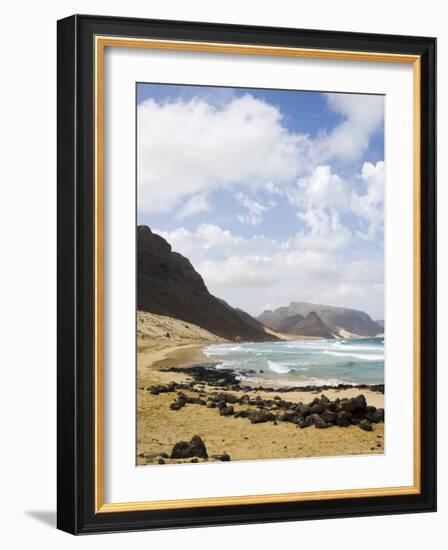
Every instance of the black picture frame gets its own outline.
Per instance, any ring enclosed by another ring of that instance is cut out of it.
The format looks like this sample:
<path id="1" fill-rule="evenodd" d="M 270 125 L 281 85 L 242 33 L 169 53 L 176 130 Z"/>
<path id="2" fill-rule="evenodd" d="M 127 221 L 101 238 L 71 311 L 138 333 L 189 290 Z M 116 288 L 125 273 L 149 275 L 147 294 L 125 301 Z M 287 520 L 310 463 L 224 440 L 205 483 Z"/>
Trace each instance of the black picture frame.
<path id="1" fill-rule="evenodd" d="M 58 248 L 58 385 L 57 416 L 58 420 L 57 527 L 72 534 L 236 524 L 424 512 L 436 511 L 436 149 L 436 38 L 263 27 L 77 15 L 58 21 Z M 95 232 L 94 62 L 93 47 L 96 35 L 236 44 L 397 54 L 419 56 L 421 71 L 420 179 L 421 255 L 420 259 L 421 301 L 420 330 L 421 337 L 420 406 L 421 435 L 420 440 L 420 494 L 364 497 L 277 503 L 95 513 L 95 419 L 94 332 L 95 286 L 94 282 Z"/>

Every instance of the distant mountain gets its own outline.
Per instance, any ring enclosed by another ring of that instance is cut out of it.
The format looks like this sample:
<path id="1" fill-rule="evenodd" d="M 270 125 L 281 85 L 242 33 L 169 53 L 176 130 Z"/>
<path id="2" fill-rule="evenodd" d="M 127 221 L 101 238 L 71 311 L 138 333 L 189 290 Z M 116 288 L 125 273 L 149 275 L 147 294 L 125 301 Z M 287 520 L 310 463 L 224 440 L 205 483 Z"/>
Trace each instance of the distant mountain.
<path id="1" fill-rule="evenodd" d="M 289 306 L 277 308 L 273 311 L 267 310 L 257 317 L 258 321 L 267 326 L 280 331 L 279 327 L 283 323 L 289 324 L 288 319 L 297 316 L 307 317 L 311 312 L 316 314 L 332 333 L 338 334 L 341 329 L 353 334 L 365 337 L 371 337 L 383 333 L 383 327 L 378 323 L 372 320 L 370 316 L 366 313 L 361 311 L 339 307 L 307 303 L 303 302 L 292 302 Z M 300 334 L 297 332 L 291 332 L 291 327 L 286 331 L 290 334 Z M 297 324 L 293 324 L 295 330 L 297 330 Z"/>
<path id="2" fill-rule="evenodd" d="M 329 339 L 333 339 L 334 335 L 332 331 L 315 312 L 310 312 L 305 318 L 299 319 L 293 323 L 288 323 L 287 330 L 282 331 L 291 334 L 312 337 L 317 337 Z M 301 317 L 301 315 L 294 315 L 295 318 Z M 286 318 L 291 320 L 291 317 Z"/>
<path id="3" fill-rule="evenodd" d="M 384 320 L 375 320 L 375 324 L 376 323 L 382 327 L 384 330 Z"/>
<path id="4" fill-rule="evenodd" d="M 270 328 L 274 328 L 280 332 L 287 333 L 294 333 L 294 328 L 297 323 L 304 320 L 304 316 L 300 314 L 288 316 L 287 317 L 281 318 L 273 322 Z"/>
<path id="5" fill-rule="evenodd" d="M 210 294 L 202 278 L 187 258 L 178 253 L 172 251 L 170 244 L 160 236 L 155 234 L 146 226 L 138 226 L 137 231 L 137 309 L 143 311 L 182 320 L 200 327 L 225 339 L 239 341 L 262 341 L 277 340 L 275 336 L 266 333 L 262 324 L 243 311 L 232 307 L 222 300 Z"/>

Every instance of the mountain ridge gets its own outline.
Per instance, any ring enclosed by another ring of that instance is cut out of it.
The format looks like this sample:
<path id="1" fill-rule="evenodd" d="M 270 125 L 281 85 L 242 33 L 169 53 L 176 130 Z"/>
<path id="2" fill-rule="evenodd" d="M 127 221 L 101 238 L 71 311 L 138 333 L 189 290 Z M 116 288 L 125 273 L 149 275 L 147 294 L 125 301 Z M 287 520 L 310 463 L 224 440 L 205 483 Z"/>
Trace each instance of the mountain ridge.
<path id="1" fill-rule="evenodd" d="M 313 311 L 330 330 L 334 334 L 338 336 L 341 330 L 357 336 L 366 337 L 372 337 L 383 333 L 383 327 L 379 324 L 372 320 L 368 314 L 360 310 L 305 302 L 297 302 L 293 301 L 287 306 L 282 306 L 273 310 L 266 310 L 256 318 L 261 323 L 275 330 L 280 330 L 275 328 L 285 323 L 288 323 L 287 319 L 298 315 L 306 317 Z M 291 333 L 290 327 L 287 333 Z"/>
<path id="2" fill-rule="evenodd" d="M 137 309 L 141 311 L 174 318 L 196 325 L 224 339 L 236 341 L 271 341 L 280 339 L 264 331 L 263 325 L 244 311 L 233 308 L 223 300 L 212 295 L 208 290 L 203 279 L 187 258 L 172 250 L 171 245 L 162 237 L 152 232 L 148 226 L 140 225 L 137 229 Z"/>

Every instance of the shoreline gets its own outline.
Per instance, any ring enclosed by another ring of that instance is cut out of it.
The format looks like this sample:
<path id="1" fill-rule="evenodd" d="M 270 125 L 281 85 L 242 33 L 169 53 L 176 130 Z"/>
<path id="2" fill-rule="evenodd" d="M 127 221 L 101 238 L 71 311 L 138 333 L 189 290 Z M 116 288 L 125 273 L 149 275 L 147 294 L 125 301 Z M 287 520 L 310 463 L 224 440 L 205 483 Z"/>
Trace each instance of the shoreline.
<path id="1" fill-rule="evenodd" d="M 203 353 L 204 348 L 208 347 L 212 343 L 193 343 L 173 346 L 167 346 L 161 350 L 154 361 L 146 365 L 160 370 L 162 377 L 165 378 L 164 373 L 171 373 L 188 374 L 188 370 L 192 367 L 206 367 L 218 364 L 220 362 L 208 356 Z M 269 392 L 291 393 L 304 392 L 302 393 L 328 391 L 333 392 L 348 390 L 365 390 L 371 392 L 384 394 L 385 383 L 365 384 L 367 383 L 340 383 L 336 385 L 326 384 L 308 384 L 305 379 L 301 384 L 296 386 L 291 383 L 286 385 L 276 380 L 267 379 L 265 380 L 239 380 L 240 385 L 246 389 Z M 219 372 L 223 373 L 228 372 L 236 374 L 232 369 L 226 369 Z"/>

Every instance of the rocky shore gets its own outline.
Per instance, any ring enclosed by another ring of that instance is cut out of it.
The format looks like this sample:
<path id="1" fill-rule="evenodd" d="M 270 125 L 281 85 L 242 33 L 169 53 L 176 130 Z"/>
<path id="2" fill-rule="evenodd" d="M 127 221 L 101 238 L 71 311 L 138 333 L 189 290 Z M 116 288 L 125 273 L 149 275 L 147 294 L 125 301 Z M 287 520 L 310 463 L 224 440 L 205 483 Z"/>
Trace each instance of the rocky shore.
<path id="1" fill-rule="evenodd" d="M 366 431 L 372 431 L 372 424 L 384 422 L 384 409 L 368 405 L 364 395 L 360 394 L 355 397 L 331 400 L 323 394 L 306 403 L 285 400 L 277 395 L 272 399 L 263 399 L 260 395 L 252 396 L 254 391 L 261 390 L 269 392 L 295 391 L 299 388 L 252 388 L 248 386 L 241 386 L 233 371 L 218 372 L 211 367 L 198 366 L 185 369 L 186 374 L 193 375 L 194 380 L 186 384 L 171 382 L 165 385 L 156 385 L 146 388 L 153 395 L 164 393 L 175 393 L 174 401 L 169 405 L 171 410 L 177 411 L 188 405 L 200 405 L 217 411 L 220 416 L 233 416 L 237 418 L 246 418 L 253 424 L 267 422 L 290 422 L 302 429 L 313 426 L 319 429 L 329 428 L 333 426 L 344 427 L 355 425 Z M 225 388 L 233 392 L 214 391 L 205 391 L 203 386 L 196 386 L 205 382 L 212 388 Z M 305 389 L 300 386 L 300 391 L 311 392 L 322 391 L 322 387 L 306 386 Z M 375 386 L 375 391 L 384 392 L 384 386 Z M 342 384 L 335 389 L 347 389 L 348 386 Z M 179 369 L 168 369 L 179 373 Z M 364 384 L 363 388 L 370 388 Z M 242 391 L 242 395 L 235 393 Z"/>
<path id="2" fill-rule="evenodd" d="M 277 388 L 265 386 L 242 385 L 236 372 L 232 369 L 220 370 L 215 370 L 213 362 L 209 365 L 201 365 L 185 367 L 172 367 L 164 370 L 167 372 L 174 372 L 186 374 L 192 377 L 196 384 L 207 383 L 213 386 L 222 387 L 235 390 L 242 390 L 246 391 L 257 390 L 268 392 L 275 392 L 284 393 L 301 391 L 302 392 L 318 392 L 328 390 L 344 390 L 349 389 L 368 390 L 384 394 L 384 384 L 349 384 L 327 385 L 309 385 L 278 387 Z M 249 370 L 248 374 L 254 372 Z M 195 386 L 192 382 L 190 385 Z"/>
<path id="3" fill-rule="evenodd" d="M 345 454 L 375 454 L 384 452 L 383 424 L 384 409 L 369 402 L 373 400 L 382 406 L 384 385 L 359 385 L 279 387 L 254 387 L 241 382 L 234 370 L 216 370 L 211 364 L 166 367 L 165 362 L 160 370 L 152 368 L 150 377 L 139 376 L 139 397 L 137 461 L 138 465 L 186 462 L 222 461 L 275 458 L 292 458 L 312 456 L 335 456 Z M 160 382 L 142 385 L 145 379 Z"/>

